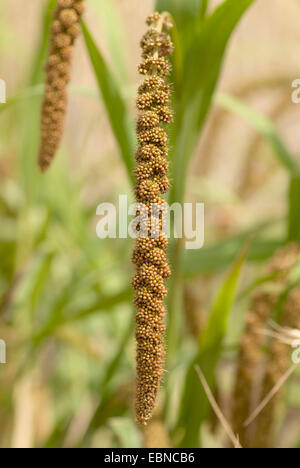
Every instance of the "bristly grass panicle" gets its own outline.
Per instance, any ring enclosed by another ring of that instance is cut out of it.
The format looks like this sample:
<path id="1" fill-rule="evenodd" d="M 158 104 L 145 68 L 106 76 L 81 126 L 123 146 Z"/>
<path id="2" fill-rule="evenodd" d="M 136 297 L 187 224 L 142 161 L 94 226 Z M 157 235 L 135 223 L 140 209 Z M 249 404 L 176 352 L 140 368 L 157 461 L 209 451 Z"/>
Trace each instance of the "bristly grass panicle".
<path id="1" fill-rule="evenodd" d="M 67 103 L 67 86 L 70 80 L 72 63 L 73 47 L 75 40 L 80 33 L 80 21 L 85 9 L 85 0 L 58 0 L 58 4 L 54 14 L 54 18 L 51 31 L 51 37 L 49 55 L 46 67 L 46 77 L 45 92 L 41 117 L 41 141 L 39 155 L 39 165 L 42 171 L 46 171 L 51 163 L 59 146 L 62 137 L 64 125 Z"/>
<path id="2" fill-rule="evenodd" d="M 164 300 L 167 294 L 164 282 L 170 275 L 170 269 L 167 261 L 166 250 L 168 246 L 168 240 L 162 231 L 162 213 L 165 203 L 160 194 L 167 192 L 169 188 L 168 171 L 168 137 L 163 125 L 171 122 L 173 117 L 170 107 L 170 88 L 166 80 L 170 67 L 168 57 L 174 49 L 169 35 L 163 30 L 168 30 L 172 26 L 167 13 L 156 13 L 147 19 L 148 30 L 141 41 L 142 54 L 143 60 L 139 67 L 139 73 L 147 76 L 138 91 L 137 106 L 139 113 L 137 124 L 137 134 L 139 146 L 136 156 L 137 166 L 135 171 L 136 183 L 136 198 L 138 203 L 145 207 L 149 237 L 141 235 L 137 240 L 136 246 L 133 254 L 133 262 L 136 266 L 136 274 L 133 280 L 133 285 L 136 292 L 135 299 L 135 304 L 137 308 L 136 321 L 137 362 L 136 409 L 136 419 L 139 424 L 144 425 L 151 419 L 159 391 L 163 372 L 164 359 L 165 311 Z M 158 226 L 154 239 L 150 235 L 152 229 L 150 217 L 151 207 L 154 204 L 162 209 L 157 217 Z"/>
<path id="3" fill-rule="evenodd" d="M 266 270 L 267 274 L 273 276 L 273 280 L 256 292 L 252 299 L 251 306 L 246 315 L 246 322 L 237 363 L 237 373 L 233 399 L 234 404 L 232 422 L 235 433 L 238 434 L 241 444 L 245 448 L 252 448 L 252 443 L 253 433 L 255 428 L 253 424 L 246 428 L 244 423 L 253 410 L 258 396 L 256 391 L 259 387 L 259 364 L 262 358 L 262 348 L 265 342 L 265 337 L 262 332 L 267 328 L 267 325 L 272 316 L 272 310 L 278 300 L 279 290 L 286 288 L 289 274 L 297 262 L 299 254 L 299 245 L 291 243 L 278 251 L 268 264 Z M 262 437 L 269 437 L 265 433 Z"/>
<path id="4" fill-rule="evenodd" d="M 264 336 L 257 331 L 266 328 L 274 303 L 274 299 L 273 295 L 263 290 L 256 293 L 252 299 L 251 305 L 246 315 L 246 321 L 239 354 L 237 362 L 237 369 L 236 380 L 233 397 L 233 407 L 232 422 L 234 431 L 238 436 L 242 447 L 249 448 L 251 438 L 249 433 L 253 427 L 247 428 L 243 425 L 252 410 L 254 392 L 257 385 L 259 365 L 261 357 L 261 351 L 264 341 Z"/>
<path id="5" fill-rule="evenodd" d="M 270 351 L 266 366 L 266 369 L 260 401 L 268 395 L 292 364 L 292 347 L 288 344 L 283 342 L 274 337 L 271 344 Z M 284 389 L 280 389 L 258 416 L 256 422 L 256 428 L 252 448 L 274 448 L 274 440 L 276 425 L 275 423 L 278 405 Z M 300 288 L 296 287 L 288 295 L 280 325 L 284 328 L 289 329 L 300 329 Z"/>

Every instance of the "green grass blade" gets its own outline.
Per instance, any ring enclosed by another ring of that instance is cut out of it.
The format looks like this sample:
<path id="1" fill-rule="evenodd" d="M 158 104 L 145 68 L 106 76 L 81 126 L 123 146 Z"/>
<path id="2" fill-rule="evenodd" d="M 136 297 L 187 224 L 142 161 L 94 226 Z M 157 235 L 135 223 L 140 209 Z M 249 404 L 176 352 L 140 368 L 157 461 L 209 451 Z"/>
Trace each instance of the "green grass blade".
<path id="1" fill-rule="evenodd" d="M 300 182 L 300 176 L 298 177 L 292 177 L 290 182 L 289 191 L 289 205 L 288 226 L 288 240 L 293 241 L 300 242 Z"/>
<path id="2" fill-rule="evenodd" d="M 237 24 L 245 12 L 253 2 L 253 0 L 226 0 L 215 10 L 213 14 L 204 20 L 199 32 L 193 41 L 184 65 L 184 91 L 176 112 L 175 131 L 173 161 L 173 172 L 172 177 L 174 181 L 171 197 L 171 202 L 181 202 L 184 198 L 186 174 L 189 162 L 196 145 L 206 117 L 210 108 L 214 91 L 219 78 L 222 64 L 228 42 Z"/>
<path id="3" fill-rule="evenodd" d="M 12 107 L 16 106 L 24 101 L 37 97 L 41 98 L 44 94 L 44 88 L 43 84 L 38 84 L 33 86 L 29 87 L 18 94 L 8 99 L 6 103 L 0 106 L 0 114 L 8 109 L 12 108 Z M 92 89 L 74 86 L 69 86 L 69 92 L 75 94 L 76 94 L 95 99 L 99 99 L 99 94 L 97 89 Z"/>
<path id="4" fill-rule="evenodd" d="M 200 344 L 200 352 L 202 352 L 206 349 L 211 349 L 219 346 L 226 333 L 227 324 L 227 320 L 233 304 L 235 293 L 240 275 L 242 266 L 243 266 L 246 260 L 248 251 L 248 246 L 243 249 L 243 250 L 233 266 L 221 289 L 221 291 L 211 312 L 207 327 L 202 336 Z"/>
<path id="5" fill-rule="evenodd" d="M 189 48 L 192 43 L 193 43 L 197 27 L 197 22 L 199 15 L 199 13 L 203 7 L 203 3 L 202 0 L 156 0 L 156 10 L 160 12 L 164 11 L 168 11 L 173 17 L 177 26 L 181 46 L 183 51 L 183 55 L 185 55 Z"/>
<path id="6" fill-rule="evenodd" d="M 200 13 L 199 17 L 202 19 L 206 16 L 208 8 L 209 8 L 209 0 L 202 0 L 201 4 Z"/>
<path id="7" fill-rule="evenodd" d="M 269 258 L 286 240 L 282 238 L 271 238 L 261 236 L 270 228 L 279 223 L 279 219 L 261 224 L 253 228 L 227 239 L 201 249 L 197 251 L 186 251 L 183 257 L 181 267 L 184 276 L 189 277 L 201 274 L 207 274 L 222 270 L 230 265 L 247 240 L 251 239 L 248 257 L 248 261 L 260 261 Z"/>
<path id="8" fill-rule="evenodd" d="M 174 46 L 174 52 L 172 58 L 172 69 L 171 82 L 173 85 L 175 94 L 178 100 L 182 94 L 183 84 L 183 69 L 186 56 L 191 46 L 195 40 L 195 36 L 201 27 L 207 11 L 208 4 L 208 0 L 188 0 L 184 1 L 178 0 L 156 0 L 156 10 L 161 12 L 164 11 L 168 11 L 172 16 L 174 26 L 171 31 L 172 39 Z"/>
<path id="9" fill-rule="evenodd" d="M 276 156 L 281 164 L 294 176 L 298 174 L 300 167 L 284 144 L 275 127 L 271 120 L 257 111 L 251 108 L 236 98 L 219 92 L 216 96 L 216 103 L 225 109 L 236 114 L 251 124 L 269 143 L 273 149 Z"/>
<path id="10" fill-rule="evenodd" d="M 59 327 L 86 319 L 96 314 L 105 313 L 111 310 L 116 306 L 123 303 L 127 303 L 132 297 L 132 292 L 131 288 L 126 288 L 118 294 L 113 296 L 101 297 L 93 304 L 90 306 L 77 311 L 73 314 L 65 315 L 63 310 L 67 308 L 68 302 L 68 298 L 62 301 L 58 308 L 55 311 L 50 318 L 47 324 L 33 337 L 30 338 L 36 347 L 46 338 L 54 333 Z"/>
<path id="11" fill-rule="evenodd" d="M 83 33 L 86 45 L 102 96 L 112 129 L 119 147 L 130 180 L 133 181 L 134 154 L 135 146 L 134 127 L 133 122 L 130 117 L 124 101 L 115 79 L 108 67 L 102 55 L 86 25 L 82 22 Z"/>
<path id="12" fill-rule="evenodd" d="M 8 99 L 6 103 L 0 106 L 0 114 L 8 109 L 9 109 L 14 106 L 15 106 L 23 101 L 30 99 L 34 97 L 41 97 L 43 94 L 43 86 L 40 84 L 28 88 L 21 93 L 12 97 Z"/>
<path id="13" fill-rule="evenodd" d="M 105 37 L 113 63 L 114 70 L 116 73 L 117 78 L 121 84 L 123 83 L 127 84 L 127 69 L 126 60 L 127 58 L 126 53 L 128 49 L 127 44 L 125 32 L 123 27 L 124 25 L 122 21 L 120 12 L 117 6 L 116 0 L 110 0 L 108 3 L 107 0 L 90 0 L 90 8 L 95 10 L 99 18 L 99 22 L 104 31 Z"/>
<path id="14" fill-rule="evenodd" d="M 84 439 L 86 440 L 89 436 L 93 430 L 97 429 L 103 423 L 103 419 L 105 414 L 105 407 L 110 397 L 109 387 L 110 383 L 118 370 L 121 362 L 124 355 L 125 350 L 128 344 L 132 337 L 134 330 L 134 320 L 130 320 L 128 327 L 126 328 L 120 344 L 106 370 L 105 374 L 101 383 L 101 388 L 99 393 L 101 394 L 101 399 L 95 411 L 92 419 L 86 432 Z"/>
<path id="15" fill-rule="evenodd" d="M 223 284 L 210 314 L 207 326 L 201 338 L 199 345 L 199 352 L 189 368 L 186 379 L 177 430 L 184 433 L 179 447 L 190 448 L 196 448 L 198 445 L 200 428 L 208 413 L 209 409 L 209 402 L 195 372 L 196 363 L 202 370 L 211 388 L 214 384 L 215 371 L 221 355 L 223 341 L 226 334 L 229 315 L 232 309 L 242 269 L 247 256 L 248 247 L 245 247 L 232 267 Z"/>

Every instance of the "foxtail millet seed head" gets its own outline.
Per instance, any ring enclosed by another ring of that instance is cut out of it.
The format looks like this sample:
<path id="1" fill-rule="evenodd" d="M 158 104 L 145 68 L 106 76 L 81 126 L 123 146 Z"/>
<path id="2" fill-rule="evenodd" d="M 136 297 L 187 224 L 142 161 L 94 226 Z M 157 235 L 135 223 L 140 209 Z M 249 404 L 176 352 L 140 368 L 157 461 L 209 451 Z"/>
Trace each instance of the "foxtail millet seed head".
<path id="1" fill-rule="evenodd" d="M 58 0 L 51 29 L 51 37 L 48 60 L 45 67 L 46 75 L 46 79 L 44 99 L 41 116 L 41 141 L 39 155 L 39 165 L 42 171 L 46 171 L 52 161 L 59 146 L 63 133 L 64 124 L 67 105 L 67 86 L 71 77 L 71 66 L 74 42 L 76 38 L 80 33 L 80 21 L 85 8 L 85 2 L 82 0 Z"/>
<path id="2" fill-rule="evenodd" d="M 149 29 L 143 37 L 141 43 L 143 61 L 138 68 L 141 75 L 147 75 L 138 91 L 137 106 L 139 113 L 137 124 L 137 134 L 139 146 L 136 156 L 137 165 L 135 170 L 136 186 L 135 190 L 137 201 L 146 207 L 138 212 L 146 222 L 148 237 L 138 237 L 132 259 L 136 267 L 136 274 L 133 280 L 133 286 L 136 292 L 134 302 L 137 309 L 136 318 L 137 363 L 136 400 L 136 419 L 139 424 L 144 425 L 151 419 L 155 406 L 163 374 L 164 357 L 165 311 L 164 300 L 167 294 L 167 289 L 164 283 L 170 275 L 170 268 L 167 261 L 166 250 L 168 246 L 168 238 L 162 233 L 163 218 L 167 208 L 166 203 L 160 195 L 167 192 L 169 188 L 168 171 L 168 136 L 162 125 L 171 123 L 173 116 L 170 106 L 170 88 L 166 80 L 170 67 L 167 57 L 171 54 L 173 47 L 170 37 L 163 30 L 172 26 L 167 13 L 155 13 L 147 19 Z M 156 211 L 152 210 L 155 204 Z"/>
<path id="3" fill-rule="evenodd" d="M 58 0 L 58 8 L 70 8 L 72 7 L 74 2 L 72 1 L 74 0 Z"/>

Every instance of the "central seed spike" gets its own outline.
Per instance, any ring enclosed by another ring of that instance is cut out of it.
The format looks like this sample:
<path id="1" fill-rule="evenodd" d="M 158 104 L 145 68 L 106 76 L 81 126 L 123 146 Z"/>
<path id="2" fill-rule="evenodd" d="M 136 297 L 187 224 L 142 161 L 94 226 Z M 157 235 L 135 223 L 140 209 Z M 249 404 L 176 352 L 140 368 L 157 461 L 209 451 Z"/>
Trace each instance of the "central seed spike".
<path id="1" fill-rule="evenodd" d="M 167 290 L 164 283 L 170 274 L 170 270 L 165 252 L 168 246 L 168 241 L 162 232 L 162 216 L 165 209 L 165 203 L 160 194 L 165 193 L 169 187 L 169 181 L 167 177 L 168 165 L 168 136 L 161 124 L 170 123 L 173 116 L 169 105 L 170 97 L 170 88 L 165 79 L 170 69 L 170 65 L 166 57 L 170 54 L 173 48 L 169 35 L 163 31 L 170 26 L 167 14 L 156 13 L 147 19 L 147 23 L 150 29 L 144 36 L 141 42 L 143 61 L 139 67 L 139 73 L 148 76 L 139 88 L 137 103 L 139 114 L 137 125 L 137 132 L 139 147 L 136 156 L 137 166 L 135 170 L 135 175 L 137 184 L 135 192 L 138 202 L 143 204 L 146 210 L 148 230 L 152 231 L 155 225 L 157 237 L 138 237 L 133 255 L 133 262 L 136 266 L 136 273 L 132 283 L 136 293 L 134 302 L 137 308 L 136 321 L 137 362 L 136 405 L 136 419 L 138 423 L 144 425 L 151 419 L 155 406 L 163 374 L 164 357 L 165 311 L 164 300 L 167 294 Z M 151 217 L 151 208 L 153 204 L 159 208 L 154 221 Z"/>

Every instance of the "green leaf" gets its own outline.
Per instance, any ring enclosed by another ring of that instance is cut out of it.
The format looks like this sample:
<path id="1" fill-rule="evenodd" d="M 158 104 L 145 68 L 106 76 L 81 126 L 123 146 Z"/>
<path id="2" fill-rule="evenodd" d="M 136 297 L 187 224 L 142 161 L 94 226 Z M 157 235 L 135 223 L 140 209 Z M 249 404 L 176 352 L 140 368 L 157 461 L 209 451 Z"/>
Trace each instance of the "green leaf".
<path id="1" fill-rule="evenodd" d="M 56 329 L 66 324 L 69 324 L 83 320 L 101 312 L 105 313 L 109 311 L 119 304 L 126 303 L 132 298 L 132 288 L 126 288 L 118 294 L 112 296 L 100 297 L 95 303 L 88 307 L 86 307 L 71 314 L 65 314 L 65 310 L 67 307 L 69 299 L 68 297 L 63 297 L 59 302 L 56 308 L 52 312 L 52 314 L 49 320 L 43 328 L 37 334 L 30 338 L 34 344 L 35 347 L 39 345 L 46 338 L 54 333 Z"/>
<path id="2" fill-rule="evenodd" d="M 206 16 L 208 8 L 209 8 L 209 0 L 202 0 L 200 11 L 199 13 L 199 17 L 202 19 Z"/>
<path id="3" fill-rule="evenodd" d="M 4 111 L 25 101 L 37 97 L 41 98 L 44 94 L 44 88 L 43 84 L 38 84 L 24 89 L 21 93 L 17 94 L 9 99 L 8 99 L 6 103 L 0 106 L 0 115 Z M 99 94 L 97 90 L 86 88 L 74 86 L 70 85 L 68 89 L 70 93 L 76 94 L 89 97 L 95 99 L 99 99 Z"/>
<path id="4" fill-rule="evenodd" d="M 33 86 L 28 88 L 21 93 L 15 96 L 8 99 L 6 103 L 0 106 L 0 113 L 1 113 L 14 106 L 22 102 L 23 101 L 30 99 L 34 97 L 40 97 L 43 95 L 44 89 L 43 87 L 40 83 L 39 85 Z"/>
<path id="5" fill-rule="evenodd" d="M 200 13 L 205 13 L 207 1 L 197 0 L 156 0 L 156 11 L 162 12 L 165 11 L 169 12 L 174 18 L 178 31 L 180 42 L 185 55 L 194 39 L 197 27 L 197 23 Z"/>
<path id="6" fill-rule="evenodd" d="M 118 348 L 113 356 L 111 361 L 106 369 L 104 376 L 101 383 L 101 388 L 99 392 L 101 394 L 101 398 L 88 427 L 85 435 L 84 439 L 88 438 L 92 431 L 100 427 L 103 422 L 105 422 L 105 408 L 110 398 L 112 393 L 109 389 L 109 386 L 113 378 L 116 374 L 119 368 L 127 346 L 132 337 L 134 330 L 134 320 L 130 319 L 129 325 L 125 330 L 123 337 L 119 344 Z"/>
<path id="7" fill-rule="evenodd" d="M 236 261 L 231 270 L 222 287 L 216 302 L 211 312 L 208 324 L 206 329 L 202 335 L 200 345 L 200 352 L 202 352 L 206 349 L 210 349 L 215 346 L 221 350 L 221 343 L 226 333 L 227 323 L 228 317 L 232 307 L 240 275 L 241 269 L 246 260 L 248 251 L 248 246 L 243 249 L 243 250 Z"/>
<path id="8" fill-rule="evenodd" d="M 118 446 L 121 448 L 140 448 L 141 446 L 140 433 L 137 426 L 133 421 L 134 420 L 124 417 L 116 417 L 118 418 L 113 418 L 109 420 L 109 425 L 118 441 Z"/>
<path id="9" fill-rule="evenodd" d="M 222 270 L 230 265 L 247 240 L 251 239 L 251 243 L 249 249 L 248 260 L 253 261 L 259 261 L 269 258 L 283 244 L 285 240 L 280 238 L 271 239 L 267 238 L 260 238 L 260 235 L 269 228 L 278 223 L 278 220 L 261 224 L 240 234 L 201 249 L 197 251 L 186 251 L 182 259 L 181 270 L 186 277 L 202 274 L 207 274 Z"/>
<path id="10" fill-rule="evenodd" d="M 238 257 L 225 280 L 218 295 L 209 317 L 208 323 L 199 343 L 199 352 L 190 366 L 187 375 L 184 390 L 178 425 L 177 429 L 179 433 L 183 432 L 183 436 L 179 447 L 190 448 L 196 448 L 198 445 L 200 428 L 208 413 L 209 409 L 209 404 L 206 395 L 195 371 L 195 365 L 198 365 L 204 373 L 208 383 L 211 388 L 213 387 L 216 368 L 221 355 L 223 340 L 226 334 L 229 315 L 233 306 L 234 300 L 240 277 L 241 271 L 247 256 L 248 247 L 245 247 Z"/>
<path id="11" fill-rule="evenodd" d="M 227 110 L 233 112 L 251 124 L 269 143 L 273 149 L 280 163 L 294 176 L 299 174 L 299 166 L 281 139 L 273 123 L 270 119 L 259 112 L 251 108 L 236 98 L 219 92 L 216 96 L 216 103 Z"/>
<path id="12" fill-rule="evenodd" d="M 127 66 L 126 62 L 127 57 L 126 52 L 128 51 L 126 37 L 124 29 L 124 25 L 121 18 L 121 14 L 120 10 L 117 6 L 116 0 L 110 0 L 108 3 L 107 0 L 90 0 L 90 8 L 95 10 L 98 15 L 100 24 L 105 36 L 113 62 L 114 70 L 117 74 L 118 81 L 121 83 L 127 83 Z"/>
<path id="13" fill-rule="evenodd" d="M 108 67 L 102 55 L 86 25 L 82 22 L 83 33 L 86 45 L 90 58 L 104 102 L 112 129 L 119 147 L 130 180 L 133 181 L 133 174 L 134 160 L 133 158 L 135 147 L 134 125 L 124 101 L 119 88 L 114 77 Z"/>
<path id="14" fill-rule="evenodd" d="M 186 174 L 189 162 L 196 145 L 207 114 L 210 108 L 213 94 L 220 75 L 221 67 L 229 39 L 239 20 L 254 0 L 226 0 L 215 10 L 213 14 L 204 20 L 199 32 L 194 39 L 184 64 L 184 74 L 183 78 L 184 88 L 182 97 L 176 106 L 176 118 L 174 126 L 174 136 L 172 142 L 174 148 L 173 157 L 173 171 L 172 178 L 174 182 L 171 194 L 171 202 L 181 202 L 184 198 Z"/>
<path id="15" fill-rule="evenodd" d="M 288 227 L 288 237 L 289 241 L 293 241 L 300 242 L 300 182 L 300 176 L 296 177 L 292 177 L 290 181 L 289 192 L 289 206 Z"/>
<path id="16" fill-rule="evenodd" d="M 156 11 L 167 11 L 172 15 L 174 27 L 171 30 L 172 39 L 174 46 L 174 50 L 172 58 L 172 72 L 171 81 L 173 84 L 175 94 L 178 98 L 181 96 L 183 84 L 183 69 L 186 56 L 191 46 L 195 40 L 195 36 L 201 27 L 207 11 L 209 0 L 188 0 L 184 1 L 178 0 L 156 0 Z"/>

